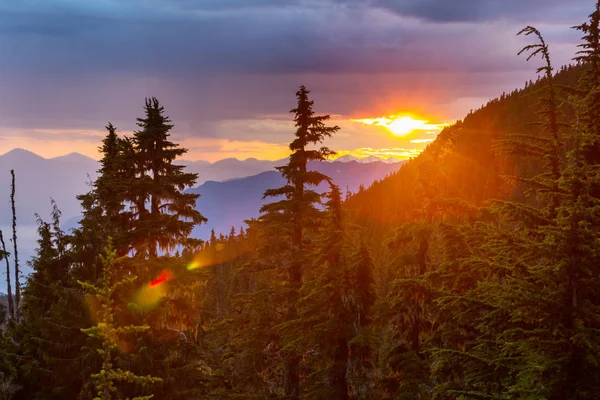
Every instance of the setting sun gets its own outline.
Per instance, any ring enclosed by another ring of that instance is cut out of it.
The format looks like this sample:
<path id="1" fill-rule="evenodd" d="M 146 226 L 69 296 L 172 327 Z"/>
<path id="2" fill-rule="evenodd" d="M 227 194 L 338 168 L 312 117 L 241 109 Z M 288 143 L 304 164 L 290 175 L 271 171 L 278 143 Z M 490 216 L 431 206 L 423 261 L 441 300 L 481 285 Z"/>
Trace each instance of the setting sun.
<path id="1" fill-rule="evenodd" d="M 373 125 L 385 127 L 388 130 L 395 136 L 403 136 L 411 133 L 417 131 L 439 130 L 445 126 L 445 124 L 430 124 L 429 121 L 416 119 L 410 116 L 398 116 L 392 115 L 388 117 L 382 117 L 367 119 L 357 119 L 353 121 L 364 123 L 368 125 Z"/>

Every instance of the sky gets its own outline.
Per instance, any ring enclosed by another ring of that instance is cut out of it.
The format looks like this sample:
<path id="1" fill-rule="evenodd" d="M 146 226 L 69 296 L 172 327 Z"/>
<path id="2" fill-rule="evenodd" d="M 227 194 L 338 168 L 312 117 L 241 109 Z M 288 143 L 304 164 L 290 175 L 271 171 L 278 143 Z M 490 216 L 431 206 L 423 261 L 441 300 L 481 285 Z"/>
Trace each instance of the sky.
<path id="1" fill-rule="evenodd" d="M 98 158 L 97 146 L 105 133 L 104 127 L 110 120 L 123 135 L 136 130 L 135 119 L 143 115 L 144 97 L 157 96 L 174 123 L 172 139 L 190 150 L 185 159 L 214 161 L 228 157 L 270 159 L 286 158 L 294 130 L 289 112 L 295 105 L 295 92 L 300 84 L 310 89 L 317 114 L 330 114 L 341 131 L 326 144 L 341 154 L 394 156 L 401 159 L 414 156 L 434 139 L 442 124 L 454 122 L 503 92 L 522 86 L 526 80 L 533 79 L 540 60 L 527 61 L 516 53 L 533 39 L 515 35 L 524 25 L 536 26 L 548 41 L 555 66 L 570 63 L 580 35 L 569 27 L 584 22 L 595 6 L 594 0 L 146 0 L 21 0 L 0 2 L 0 155 L 18 146 L 48 158 L 75 152 Z M 409 115 L 428 124 L 408 134 L 396 135 L 372 120 L 392 115 Z"/>

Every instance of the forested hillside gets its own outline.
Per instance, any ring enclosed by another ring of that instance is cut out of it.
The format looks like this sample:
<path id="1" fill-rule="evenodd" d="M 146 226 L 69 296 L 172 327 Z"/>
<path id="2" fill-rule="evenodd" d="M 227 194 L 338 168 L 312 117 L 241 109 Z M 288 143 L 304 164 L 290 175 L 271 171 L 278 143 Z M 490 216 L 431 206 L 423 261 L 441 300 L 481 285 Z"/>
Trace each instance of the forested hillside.
<path id="1" fill-rule="evenodd" d="M 32 263 L 34 271 L 24 286 L 10 285 L 6 325 L 0 338 L 1 396 L 16 399 L 448 399 L 597 399 L 600 392 L 600 101 L 600 1 L 587 22 L 575 28 L 583 37 L 576 66 L 554 70 L 549 49 L 539 31 L 529 26 L 521 32 L 531 43 L 520 54 L 531 59 L 541 78 L 510 94 L 504 94 L 442 132 L 424 152 L 392 175 L 350 196 L 329 175 L 309 168 L 312 162 L 325 160 L 335 153 L 321 143 L 341 131 L 319 109 L 304 86 L 299 87 L 292 115 L 296 131 L 290 134 L 290 158 L 278 169 L 285 181 L 265 192 L 259 218 L 247 220 L 247 228 L 201 242 L 189 234 L 207 220 L 195 207 L 199 194 L 184 190 L 195 185 L 197 177 L 175 162 L 187 151 L 170 140 L 171 121 L 156 98 L 145 99 L 145 112 L 133 137 L 120 137 L 110 123 L 102 147 L 101 169 L 89 193 L 78 196 L 84 212 L 79 228 L 69 235 L 60 229 L 60 211 L 55 206 L 52 221 L 39 220 L 39 249 Z M 19 275 L 16 239 L 0 249 L 7 274 Z M 323 196 L 314 189 L 321 184 L 328 188 Z"/>
<path id="2" fill-rule="evenodd" d="M 444 129 L 438 136 L 418 157 L 403 165 L 403 168 L 389 178 L 374 184 L 366 191 L 352 198 L 347 207 L 367 220 L 395 223 L 415 219 L 415 212 L 424 204 L 419 188 L 419 179 L 427 180 L 440 197 L 459 198 L 478 206 L 486 199 L 511 197 L 515 199 L 524 200 L 522 189 L 509 183 L 502 176 L 530 177 L 540 172 L 541 166 L 537 160 L 496 151 L 495 146 L 499 141 L 513 135 L 531 135 L 537 137 L 545 135 L 541 122 L 539 101 L 546 95 L 547 80 L 540 74 L 536 80 L 527 82 L 524 87 L 491 100 L 479 109 L 471 112 L 463 119 Z M 561 113 L 561 123 L 571 123 L 575 119 L 572 103 L 564 101 L 569 89 L 576 86 L 584 67 L 579 65 L 562 66 L 553 78 L 559 98 L 556 104 Z M 532 144 L 526 141 L 520 145 L 524 147 Z"/>

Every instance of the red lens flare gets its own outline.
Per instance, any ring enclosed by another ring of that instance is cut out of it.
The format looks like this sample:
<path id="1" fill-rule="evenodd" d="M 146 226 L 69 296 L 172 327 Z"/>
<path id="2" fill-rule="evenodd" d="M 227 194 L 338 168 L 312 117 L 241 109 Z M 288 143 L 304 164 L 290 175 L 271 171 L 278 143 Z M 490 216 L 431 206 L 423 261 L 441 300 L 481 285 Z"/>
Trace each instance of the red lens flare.
<path id="1" fill-rule="evenodd" d="M 150 282 L 148 286 L 151 288 L 156 287 L 156 286 L 173 279 L 173 274 L 168 270 L 163 270 L 156 279 Z"/>

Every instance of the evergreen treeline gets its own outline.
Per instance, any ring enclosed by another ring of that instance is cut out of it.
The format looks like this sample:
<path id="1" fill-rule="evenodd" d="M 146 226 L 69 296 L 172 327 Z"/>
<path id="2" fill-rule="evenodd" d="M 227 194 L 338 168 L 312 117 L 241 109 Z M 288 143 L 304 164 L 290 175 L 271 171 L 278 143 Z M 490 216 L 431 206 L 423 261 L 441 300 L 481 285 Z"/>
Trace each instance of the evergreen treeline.
<path id="1" fill-rule="evenodd" d="M 171 123 L 156 99 L 146 99 L 145 115 L 133 137 L 120 137 L 110 123 L 100 149 L 103 155 L 99 177 L 88 193 L 79 197 L 85 211 L 79 228 L 69 234 L 60 229 L 60 209 L 53 203 L 50 222 L 39 218 L 39 247 L 21 297 L 8 312 L 0 341 L 0 398 L 13 399 L 448 399 L 598 399 L 600 390 L 600 1 L 587 22 L 575 28 L 583 35 L 575 65 L 554 71 L 548 46 L 538 30 L 530 26 L 519 32 L 533 41 L 520 52 L 541 63 L 539 80 L 494 100 L 442 132 L 424 152 L 388 178 L 342 200 L 342 192 L 328 176 L 306 169 L 309 160 L 324 160 L 334 152 L 320 143 L 340 130 L 314 111 L 309 91 L 302 87 L 296 92 L 295 127 L 288 163 L 278 168 L 288 183 L 265 193 L 272 201 L 261 209 L 261 218 L 247 221 L 248 229 L 212 237 L 206 242 L 187 238 L 194 226 L 206 221 L 194 207 L 197 195 L 185 194 L 197 178 L 172 163 L 187 150 L 168 140 Z M 322 197 L 312 189 L 325 181 L 331 189 Z M 3 243 L 0 259 L 8 261 L 10 250 Z"/>

